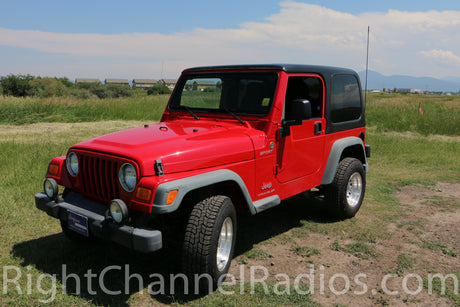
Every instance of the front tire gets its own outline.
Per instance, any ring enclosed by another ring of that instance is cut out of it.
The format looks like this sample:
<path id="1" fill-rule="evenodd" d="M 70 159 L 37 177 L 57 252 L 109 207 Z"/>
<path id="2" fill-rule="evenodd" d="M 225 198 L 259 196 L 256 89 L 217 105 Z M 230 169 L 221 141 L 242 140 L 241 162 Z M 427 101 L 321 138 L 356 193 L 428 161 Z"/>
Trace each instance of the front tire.
<path id="1" fill-rule="evenodd" d="M 328 186 L 326 190 L 326 198 L 330 201 L 331 209 L 331 213 L 336 217 L 340 219 L 347 219 L 355 216 L 362 204 L 365 192 L 366 183 L 366 179 L 363 165 L 361 161 L 355 158 L 345 158 L 338 165 L 334 179 L 331 185 Z"/>
<path id="2" fill-rule="evenodd" d="M 188 276 L 190 285 L 194 285 L 196 289 L 212 291 L 219 286 L 218 282 L 221 277 L 228 272 L 233 254 L 235 244 L 236 232 L 236 212 L 233 204 L 230 198 L 222 195 L 217 195 L 206 198 L 195 205 L 190 215 L 185 232 L 182 259 L 182 267 L 184 272 Z M 200 275 L 204 276 L 196 283 L 195 279 Z"/>

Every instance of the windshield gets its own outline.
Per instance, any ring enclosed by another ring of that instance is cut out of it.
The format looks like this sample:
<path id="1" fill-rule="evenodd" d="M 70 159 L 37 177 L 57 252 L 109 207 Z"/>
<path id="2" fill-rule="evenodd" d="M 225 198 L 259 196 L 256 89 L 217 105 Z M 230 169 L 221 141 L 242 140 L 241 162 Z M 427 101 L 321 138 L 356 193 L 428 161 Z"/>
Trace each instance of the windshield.
<path id="1" fill-rule="evenodd" d="M 171 110 L 192 109 L 195 111 L 226 113 L 232 112 L 238 114 L 258 115 L 261 116 L 268 114 L 272 104 L 277 82 L 277 74 L 273 72 L 247 72 L 229 73 L 221 72 L 219 73 L 193 74 L 182 76 L 169 107 Z"/>

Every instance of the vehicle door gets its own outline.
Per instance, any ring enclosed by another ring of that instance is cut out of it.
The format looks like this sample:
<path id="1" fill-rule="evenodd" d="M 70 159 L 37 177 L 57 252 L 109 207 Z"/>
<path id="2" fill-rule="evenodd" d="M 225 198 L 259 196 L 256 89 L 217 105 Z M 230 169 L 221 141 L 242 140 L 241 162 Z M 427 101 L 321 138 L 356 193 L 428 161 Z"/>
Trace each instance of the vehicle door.
<path id="1" fill-rule="evenodd" d="M 326 122 L 324 118 L 325 92 L 324 81 L 319 75 L 312 74 L 310 75 L 293 75 L 288 78 L 283 115 L 282 128 L 279 138 L 279 143 L 277 155 L 277 178 L 280 183 L 285 183 L 306 176 L 316 173 L 320 170 L 322 163 L 322 159 L 325 137 L 325 126 Z M 303 111 L 303 107 L 311 110 L 311 114 L 305 118 L 298 118 Z"/>

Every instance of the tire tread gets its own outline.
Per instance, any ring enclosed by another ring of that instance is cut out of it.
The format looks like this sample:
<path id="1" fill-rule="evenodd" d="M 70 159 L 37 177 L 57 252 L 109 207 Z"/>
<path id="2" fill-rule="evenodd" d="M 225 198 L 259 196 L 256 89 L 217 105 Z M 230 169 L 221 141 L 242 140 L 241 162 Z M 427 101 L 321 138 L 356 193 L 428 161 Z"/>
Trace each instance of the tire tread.
<path id="1" fill-rule="evenodd" d="M 217 195 L 206 198 L 195 205 L 191 212 L 185 232 L 182 259 L 182 267 L 185 274 L 190 277 L 194 274 L 199 274 L 208 273 L 214 275 L 208 270 L 212 265 L 208 256 L 211 252 L 212 244 L 212 240 L 214 228 L 219 216 L 220 211 L 228 197 L 221 195 Z"/>
<path id="2" fill-rule="evenodd" d="M 331 209 L 331 213 L 337 218 L 341 219 L 345 219 L 353 217 L 360 208 L 361 204 L 358 205 L 355 211 L 351 212 L 347 210 L 346 199 L 344 199 L 349 178 L 349 170 L 355 168 L 359 171 L 362 176 L 363 182 L 363 193 L 362 198 L 364 197 L 365 187 L 365 176 L 362 165 L 361 161 L 355 158 L 350 157 L 346 157 L 338 164 L 335 176 L 332 183 L 328 186 L 326 191 L 326 195 L 330 203 Z"/>

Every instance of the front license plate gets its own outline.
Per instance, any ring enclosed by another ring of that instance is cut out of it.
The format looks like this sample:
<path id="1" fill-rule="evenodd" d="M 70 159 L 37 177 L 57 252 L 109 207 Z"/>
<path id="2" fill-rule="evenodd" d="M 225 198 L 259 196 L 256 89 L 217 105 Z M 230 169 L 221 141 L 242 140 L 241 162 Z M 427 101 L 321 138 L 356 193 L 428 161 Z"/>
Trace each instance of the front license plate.
<path id="1" fill-rule="evenodd" d="M 86 217 L 71 211 L 67 211 L 68 223 L 68 228 L 82 235 L 87 237 L 89 236 L 88 227 L 88 218 Z"/>

